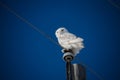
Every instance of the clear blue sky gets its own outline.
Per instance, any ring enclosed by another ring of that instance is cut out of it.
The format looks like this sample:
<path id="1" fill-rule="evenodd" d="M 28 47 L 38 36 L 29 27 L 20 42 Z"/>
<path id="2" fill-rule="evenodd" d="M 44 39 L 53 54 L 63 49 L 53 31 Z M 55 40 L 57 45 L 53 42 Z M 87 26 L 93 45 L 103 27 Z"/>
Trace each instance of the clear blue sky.
<path id="1" fill-rule="evenodd" d="M 111 4 L 110 0 L 1 0 L 2 2 L 6 4 L 16 12 L 37 27 L 46 33 L 50 36 L 56 41 L 58 41 L 57 40 L 54 34 L 56 29 L 62 26 L 66 27 L 69 31 L 83 38 L 84 40 L 85 48 L 84 48 L 73 62 L 74 63 L 79 63 L 80 61 L 87 65 L 99 74 L 105 79 L 103 80 L 120 80 L 119 74 L 120 70 L 120 64 L 119 66 L 120 56 L 120 41 L 120 7 L 114 6 L 116 5 Z M 62 57 L 61 48 L 36 31 L 24 22 L 22 21 L 10 12 L 5 8 L 0 5 L 0 47 L 1 45 L 0 58 L 0 76 L 1 74 L 0 80 L 65 80 L 66 78 L 65 67 L 65 63 L 62 59 Z M 86 69 L 87 75 L 87 80 L 99 80 L 93 73 L 92 74 L 88 68 Z M 111 0 L 115 4 L 120 6 L 120 1 L 118 0 L 115 1 Z"/>

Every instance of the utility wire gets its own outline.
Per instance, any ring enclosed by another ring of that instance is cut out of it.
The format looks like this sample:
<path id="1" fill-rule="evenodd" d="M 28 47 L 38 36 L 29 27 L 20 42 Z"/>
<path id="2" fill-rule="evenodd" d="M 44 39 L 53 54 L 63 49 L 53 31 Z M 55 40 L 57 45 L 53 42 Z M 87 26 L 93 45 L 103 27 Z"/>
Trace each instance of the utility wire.
<path id="1" fill-rule="evenodd" d="M 117 4 L 111 0 L 108 0 L 109 3 L 115 7 L 119 9 L 120 9 L 120 5 Z"/>
<path id="2" fill-rule="evenodd" d="M 84 68 L 86 68 L 92 73 L 100 80 L 105 80 L 100 76 L 102 75 L 100 75 L 95 71 L 87 65 L 81 62 L 82 65 L 86 67 Z"/>
<path id="3" fill-rule="evenodd" d="M 57 42 L 53 40 L 50 36 L 43 31 L 38 28 L 27 20 L 23 17 L 21 16 L 12 9 L 6 5 L 4 3 L 0 2 L 0 5 L 6 9 L 13 14 L 18 18 L 27 24 L 32 28 L 35 30 L 48 39 L 53 43 L 59 46 L 60 46 Z"/>
<path id="4" fill-rule="evenodd" d="M 80 65 L 81 64 L 93 74 L 100 80 L 105 80 L 103 77 L 90 67 L 81 61 L 79 57 L 74 58 L 79 61 L 80 61 Z"/>

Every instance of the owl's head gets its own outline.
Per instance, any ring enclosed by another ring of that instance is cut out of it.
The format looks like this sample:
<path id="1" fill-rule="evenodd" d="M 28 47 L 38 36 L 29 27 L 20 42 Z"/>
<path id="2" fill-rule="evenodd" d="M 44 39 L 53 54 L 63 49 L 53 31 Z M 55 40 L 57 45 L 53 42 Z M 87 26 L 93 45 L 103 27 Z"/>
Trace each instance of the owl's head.
<path id="1" fill-rule="evenodd" d="M 58 28 L 55 33 L 56 37 L 58 37 L 63 34 L 69 31 L 65 28 L 63 27 L 60 28 Z"/>

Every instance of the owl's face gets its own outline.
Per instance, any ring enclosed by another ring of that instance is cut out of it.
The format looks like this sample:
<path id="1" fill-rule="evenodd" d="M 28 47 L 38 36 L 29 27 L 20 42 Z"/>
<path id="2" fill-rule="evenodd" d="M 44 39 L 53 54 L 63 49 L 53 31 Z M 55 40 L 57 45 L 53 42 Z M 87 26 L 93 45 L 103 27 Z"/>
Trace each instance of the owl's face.
<path id="1" fill-rule="evenodd" d="M 58 28 L 55 33 L 56 37 L 58 37 L 62 34 L 68 32 L 68 30 L 66 28 L 62 27 L 63 28 Z"/>

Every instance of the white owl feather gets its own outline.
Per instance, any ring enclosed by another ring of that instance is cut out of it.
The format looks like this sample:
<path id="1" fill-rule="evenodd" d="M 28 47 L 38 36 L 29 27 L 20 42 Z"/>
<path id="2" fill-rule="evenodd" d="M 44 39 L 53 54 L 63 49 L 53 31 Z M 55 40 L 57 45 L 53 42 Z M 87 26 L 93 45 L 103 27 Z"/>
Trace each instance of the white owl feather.
<path id="1" fill-rule="evenodd" d="M 72 51 L 74 55 L 78 54 L 81 49 L 84 48 L 83 43 L 83 39 L 79 37 L 77 37 L 73 34 L 68 31 L 67 29 L 62 27 L 63 28 L 58 28 L 55 33 L 56 36 L 58 40 L 58 42 L 64 49 L 68 50 L 72 50 Z"/>

